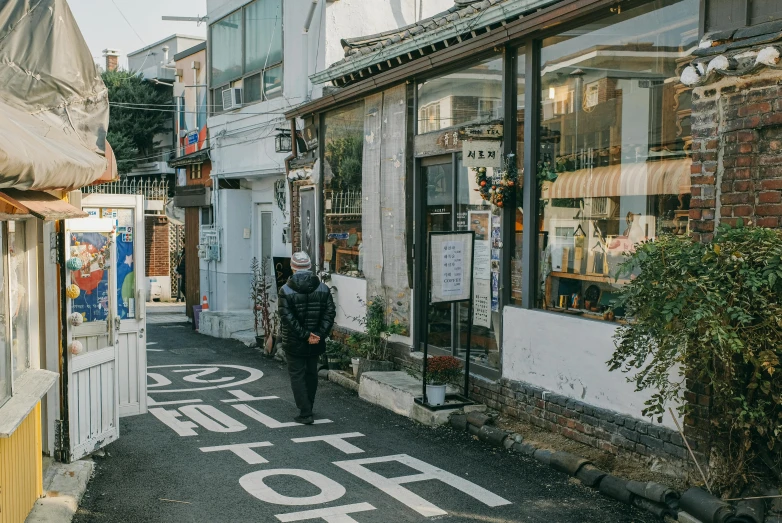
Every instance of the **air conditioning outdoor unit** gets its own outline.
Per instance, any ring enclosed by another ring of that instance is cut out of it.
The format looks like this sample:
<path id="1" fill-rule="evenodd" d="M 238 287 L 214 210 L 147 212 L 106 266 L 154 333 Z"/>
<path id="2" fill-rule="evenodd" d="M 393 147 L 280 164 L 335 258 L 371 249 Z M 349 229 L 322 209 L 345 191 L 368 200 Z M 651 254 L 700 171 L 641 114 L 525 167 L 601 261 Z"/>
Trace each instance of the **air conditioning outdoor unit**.
<path id="1" fill-rule="evenodd" d="M 223 110 L 229 110 L 236 109 L 242 107 L 242 88 L 230 88 L 222 91 Z"/>

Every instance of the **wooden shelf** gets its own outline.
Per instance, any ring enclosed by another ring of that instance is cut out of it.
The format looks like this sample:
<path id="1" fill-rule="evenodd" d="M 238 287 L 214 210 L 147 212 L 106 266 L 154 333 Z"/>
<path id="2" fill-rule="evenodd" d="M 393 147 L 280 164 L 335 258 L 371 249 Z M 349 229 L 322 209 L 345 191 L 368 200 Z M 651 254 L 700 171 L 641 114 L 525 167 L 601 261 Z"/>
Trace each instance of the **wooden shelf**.
<path id="1" fill-rule="evenodd" d="M 584 281 L 606 283 L 615 284 L 615 285 L 627 283 L 630 281 L 622 278 L 617 281 L 612 277 L 607 275 L 600 275 L 584 274 L 564 272 L 553 271 L 548 275 L 551 277 L 574 279 Z"/>

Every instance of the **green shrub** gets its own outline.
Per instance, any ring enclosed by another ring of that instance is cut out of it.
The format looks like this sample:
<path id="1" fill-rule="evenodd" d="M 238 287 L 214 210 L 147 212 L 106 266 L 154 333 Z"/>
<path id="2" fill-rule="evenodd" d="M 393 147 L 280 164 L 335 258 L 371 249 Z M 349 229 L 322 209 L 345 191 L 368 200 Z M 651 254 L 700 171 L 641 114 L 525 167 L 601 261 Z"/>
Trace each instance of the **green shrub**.
<path id="1" fill-rule="evenodd" d="M 687 237 L 661 236 L 655 241 L 641 244 L 620 269 L 624 274 L 637 274 L 630 283 L 623 287 L 613 306 L 625 308 L 629 322 L 619 328 L 615 337 L 616 350 L 608 364 L 611 370 L 629 371 L 638 390 L 655 390 L 643 414 L 662 418 L 666 406 L 684 396 L 685 380 L 711 390 L 711 435 L 715 460 L 711 464 L 712 484 L 723 491 L 735 493 L 750 482 L 760 460 L 778 462 L 782 452 L 782 373 L 779 368 L 782 351 L 782 231 L 740 226 L 736 228 L 721 227 L 710 244 L 702 244 Z M 685 416 L 695 407 L 689 403 L 678 407 Z"/>

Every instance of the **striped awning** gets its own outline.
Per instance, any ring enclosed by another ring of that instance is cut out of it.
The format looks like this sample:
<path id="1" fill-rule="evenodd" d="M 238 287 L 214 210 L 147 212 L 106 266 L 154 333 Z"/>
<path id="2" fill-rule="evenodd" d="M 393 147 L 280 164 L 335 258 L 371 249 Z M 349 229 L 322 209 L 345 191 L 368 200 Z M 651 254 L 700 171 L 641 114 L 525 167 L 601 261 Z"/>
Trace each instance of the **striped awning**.
<path id="1" fill-rule="evenodd" d="M 542 189 L 542 198 L 577 198 L 658 195 L 675 195 L 688 194 L 690 190 L 690 182 L 691 158 L 614 165 L 561 173 L 554 182 L 545 182 Z"/>

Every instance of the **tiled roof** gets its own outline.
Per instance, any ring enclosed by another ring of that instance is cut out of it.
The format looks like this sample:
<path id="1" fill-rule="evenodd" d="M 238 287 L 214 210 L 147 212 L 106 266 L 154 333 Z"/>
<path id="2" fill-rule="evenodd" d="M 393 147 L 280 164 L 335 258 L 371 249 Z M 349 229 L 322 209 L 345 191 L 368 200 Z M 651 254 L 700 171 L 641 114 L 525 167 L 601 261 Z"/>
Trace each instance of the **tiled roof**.
<path id="1" fill-rule="evenodd" d="M 439 51 L 452 45 L 488 32 L 561 0 L 454 0 L 454 6 L 441 13 L 400 28 L 376 34 L 345 39 L 341 41 L 345 55 L 343 59 L 332 64 L 326 69 L 309 76 L 313 83 L 332 81 L 336 87 L 343 87 L 380 72 Z"/>
<path id="2" fill-rule="evenodd" d="M 331 65 L 332 67 L 351 60 L 357 57 L 372 53 L 430 31 L 434 31 L 446 25 L 462 19 L 473 17 L 477 14 L 485 11 L 498 4 L 504 3 L 508 0 L 454 0 L 454 6 L 443 12 L 409 25 L 396 29 L 371 35 L 342 39 L 341 41 L 345 55 L 344 59 Z"/>
<path id="3" fill-rule="evenodd" d="M 681 80 L 685 85 L 694 86 L 709 84 L 726 76 L 743 76 L 753 74 L 765 68 L 782 68 L 782 21 L 774 21 L 746 28 L 716 32 L 705 35 L 701 41 L 698 48 L 693 51 L 693 61 L 682 71 Z"/>

